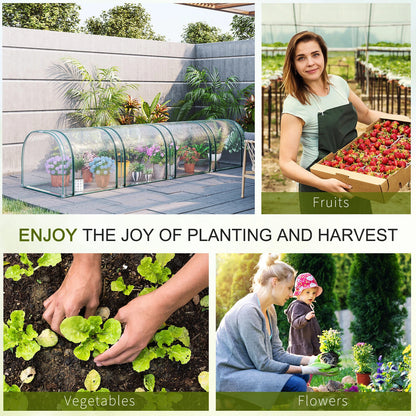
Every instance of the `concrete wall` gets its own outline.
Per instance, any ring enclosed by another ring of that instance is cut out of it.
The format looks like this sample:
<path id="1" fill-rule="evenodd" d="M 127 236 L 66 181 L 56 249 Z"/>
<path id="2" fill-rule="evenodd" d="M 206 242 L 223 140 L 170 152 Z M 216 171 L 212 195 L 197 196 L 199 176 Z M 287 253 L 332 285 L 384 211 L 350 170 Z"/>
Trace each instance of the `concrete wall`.
<path id="1" fill-rule="evenodd" d="M 3 174 L 20 173 L 20 156 L 22 144 L 29 131 L 40 129 L 66 128 L 62 121 L 62 115 L 70 109 L 65 104 L 58 89 L 64 82 L 54 78 L 52 66 L 62 63 L 62 58 L 72 57 L 77 59 L 88 68 L 117 66 L 119 70 L 118 74 L 122 81 L 137 85 L 139 89 L 131 91 L 131 95 L 149 101 L 160 91 L 162 101 L 171 100 L 170 105 L 180 100 L 188 90 L 183 80 L 187 67 L 191 64 L 211 69 L 217 66 L 223 79 L 232 74 L 239 76 L 241 88 L 254 82 L 254 41 L 242 41 L 195 45 L 79 34 L 3 27 L 3 170 Z"/>
<path id="2" fill-rule="evenodd" d="M 335 312 L 338 321 L 341 328 L 343 332 L 342 337 L 342 343 L 343 351 L 346 352 L 352 350 L 352 335 L 349 329 L 350 325 L 354 318 L 353 313 L 349 310 L 341 310 Z M 402 343 L 406 345 L 411 343 L 411 298 L 407 298 L 404 306 L 408 313 L 408 315 L 404 322 L 403 328 L 404 332 Z"/>

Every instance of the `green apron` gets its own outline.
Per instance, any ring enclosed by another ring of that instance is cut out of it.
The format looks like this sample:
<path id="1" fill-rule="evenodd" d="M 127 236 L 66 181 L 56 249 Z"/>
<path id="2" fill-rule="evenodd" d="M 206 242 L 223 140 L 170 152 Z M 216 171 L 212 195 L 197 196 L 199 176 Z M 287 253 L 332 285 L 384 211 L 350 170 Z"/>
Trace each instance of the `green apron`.
<path id="1" fill-rule="evenodd" d="M 319 153 L 318 157 L 306 170 L 310 170 L 311 166 L 330 153 L 336 152 L 357 137 L 356 125 L 357 123 L 357 114 L 355 109 L 351 103 L 332 108 L 318 113 L 318 147 Z M 299 184 L 300 207 L 302 213 L 371 213 L 371 202 L 360 198 L 353 198 L 348 201 L 349 209 L 342 208 L 338 210 L 334 208 L 326 208 L 318 210 L 311 205 L 312 196 L 303 194 L 309 192 L 325 192 L 316 188 L 303 184 Z"/>

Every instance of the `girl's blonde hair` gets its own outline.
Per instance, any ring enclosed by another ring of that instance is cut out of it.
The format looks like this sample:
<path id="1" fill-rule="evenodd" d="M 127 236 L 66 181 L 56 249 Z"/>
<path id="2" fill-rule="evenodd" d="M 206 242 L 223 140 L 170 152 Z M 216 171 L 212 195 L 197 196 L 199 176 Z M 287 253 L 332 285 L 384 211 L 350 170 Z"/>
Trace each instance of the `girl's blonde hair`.
<path id="1" fill-rule="evenodd" d="M 294 35 L 289 42 L 286 51 L 285 60 L 283 68 L 283 83 L 286 94 L 291 95 L 298 99 L 300 103 L 304 105 L 309 102 L 308 95 L 309 97 L 310 92 L 302 77 L 297 73 L 295 63 L 296 47 L 301 42 L 316 41 L 321 49 L 324 59 L 324 70 L 321 76 L 323 83 L 329 83 L 329 78 L 326 69 L 328 59 L 328 55 L 326 43 L 321 36 L 313 32 L 307 31 L 303 31 Z"/>
<path id="2" fill-rule="evenodd" d="M 251 290 L 254 292 L 258 292 L 268 290 L 268 283 L 271 278 L 277 278 L 279 282 L 294 279 L 296 272 L 292 267 L 284 262 L 279 260 L 279 254 L 266 253 L 261 255 L 259 261 L 257 265 L 257 271 L 253 277 Z"/>

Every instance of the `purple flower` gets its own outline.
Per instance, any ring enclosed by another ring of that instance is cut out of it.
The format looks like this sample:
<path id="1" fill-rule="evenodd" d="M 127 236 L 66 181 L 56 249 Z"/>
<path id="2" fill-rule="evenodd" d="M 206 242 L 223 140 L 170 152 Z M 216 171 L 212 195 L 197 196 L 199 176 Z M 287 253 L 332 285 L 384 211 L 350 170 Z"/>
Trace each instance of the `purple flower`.
<path id="1" fill-rule="evenodd" d="M 352 386 L 349 388 L 344 390 L 344 391 L 349 392 L 358 392 L 359 390 L 358 391 L 358 386 L 354 386 L 356 385 Z"/>

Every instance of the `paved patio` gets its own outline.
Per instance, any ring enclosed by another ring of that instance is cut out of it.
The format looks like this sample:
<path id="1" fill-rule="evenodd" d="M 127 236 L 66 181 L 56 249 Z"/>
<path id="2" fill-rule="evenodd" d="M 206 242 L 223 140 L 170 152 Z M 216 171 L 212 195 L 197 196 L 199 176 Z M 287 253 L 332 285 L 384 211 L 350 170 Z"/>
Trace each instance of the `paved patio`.
<path id="1" fill-rule="evenodd" d="M 254 181 L 246 178 L 245 187 L 245 197 L 241 199 L 241 179 L 242 167 L 228 170 L 184 177 L 142 185 L 65 198 L 53 196 L 21 187 L 20 182 L 20 175 L 3 177 L 3 195 L 10 198 L 20 200 L 32 205 L 44 208 L 64 214 L 254 214 Z"/>

